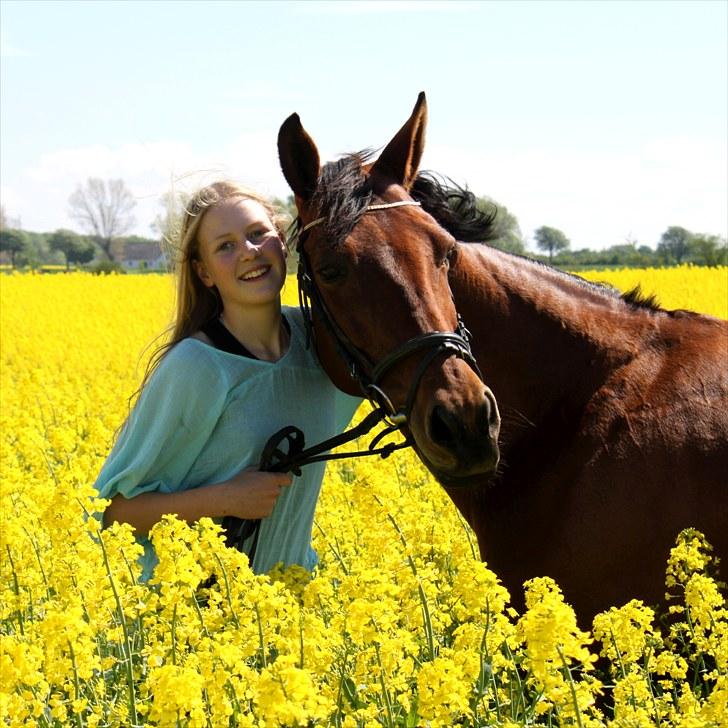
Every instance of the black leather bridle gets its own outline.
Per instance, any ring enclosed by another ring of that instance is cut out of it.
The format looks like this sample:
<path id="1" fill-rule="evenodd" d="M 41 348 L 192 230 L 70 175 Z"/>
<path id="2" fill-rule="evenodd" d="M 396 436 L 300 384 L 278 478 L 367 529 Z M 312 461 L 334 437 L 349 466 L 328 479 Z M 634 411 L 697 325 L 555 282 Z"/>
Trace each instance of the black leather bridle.
<path id="1" fill-rule="evenodd" d="M 334 343 L 339 355 L 346 364 L 351 376 L 358 384 L 363 394 L 375 407 L 383 410 L 389 423 L 400 428 L 408 422 L 421 380 L 431 362 L 441 354 L 448 356 L 454 355 L 466 361 L 483 382 L 483 376 L 471 351 L 470 342 L 471 336 L 458 312 L 455 332 L 434 331 L 423 334 L 406 341 L 375 364 L 352 342 L 339 325 L 323 299 L 316 284 L 305 247 L 305 243 L 310 229 L 325 221 L 325 217 L 320 217 L 301 227 L 296 246 L 299 259 L 298 272 L 299 304 L 304 317 L 309 343 L 313 334 L 313 314 L 320 319 Z M 398 411 L 381 386 L 382 380 L 391 369 L 405 359 L 420 351 L 427 352 L 420 362 L 411 383 L 404 408 Z M 408 205 L 421 206 L 418 202 L 410 200 L 371 205 L 366 208 L 365 213 Z"/>

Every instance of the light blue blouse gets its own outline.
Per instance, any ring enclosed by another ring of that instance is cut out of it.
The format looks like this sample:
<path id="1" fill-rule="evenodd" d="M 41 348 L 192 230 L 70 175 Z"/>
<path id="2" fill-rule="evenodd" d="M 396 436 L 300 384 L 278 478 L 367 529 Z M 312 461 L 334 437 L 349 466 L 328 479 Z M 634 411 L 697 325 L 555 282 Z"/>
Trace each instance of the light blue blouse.
<path id="1" fill-rule="evenodd" d="M 224 481 L 244 468 L 258 465 L 267 438 L 285 426 L 293 425 L 304 431 L 307 448 L 343 431 L 362 400 L 337 391 L 319 365 L 312 348 L 307 351 L 302 317 L 298 308 L 284 307 L 284 314 L 292 329 L 288 352 L 277 362 L 268 362 L 227 353 L 190 337 L 181 341 L 165 355 L 144 388 L 94 485 L 103 499 L 120 494 L 128 499 L 149 491 L 172 493 Z M 319 559 L 311 546 L 313 517 L 325 469 L 324 462 L 306 465 L 290 487 L 283 489 L 270 516 L 262 520 L 253 569 L 263 574 L 279 562 L 313 568 Z M 148 537 L 137 537 L 144 547 L 143 578 L 148 580 L 158 560 Z"/>

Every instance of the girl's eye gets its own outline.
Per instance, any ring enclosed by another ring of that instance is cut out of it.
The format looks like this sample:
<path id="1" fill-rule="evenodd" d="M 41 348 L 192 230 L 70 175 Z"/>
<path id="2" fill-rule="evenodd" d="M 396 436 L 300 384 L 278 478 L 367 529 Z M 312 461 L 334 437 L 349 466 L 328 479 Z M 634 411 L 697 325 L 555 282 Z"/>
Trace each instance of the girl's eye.
<path id="1" fill-rule="evenodd" d="M 264 228 L 258 228 L 260 229 L 253 230 L 250 234 L 250 240 L 260 240 L 264 238 L 268 235 L 270 231 Z"/>
<path id="2" fill-rule="evenodd" d="M 218 250 L 221 251 L 225 251 L 230 249 L 233 245 L 232 241 L 225 241 L 219 245 Z"/>

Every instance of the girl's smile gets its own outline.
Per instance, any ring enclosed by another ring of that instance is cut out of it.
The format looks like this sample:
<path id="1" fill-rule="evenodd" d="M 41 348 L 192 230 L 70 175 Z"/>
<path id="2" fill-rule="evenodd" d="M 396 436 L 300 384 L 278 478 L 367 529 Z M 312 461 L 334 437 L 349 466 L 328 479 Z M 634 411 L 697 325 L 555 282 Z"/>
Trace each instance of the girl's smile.
<path id="1" fill-rule="evenodd" d="M 259 266 L 245 273 L 239 277 L 240 280 L 245 281 L 257 281 L 273 269 L 270 265 L 265 265 L 263 266 Z"/>

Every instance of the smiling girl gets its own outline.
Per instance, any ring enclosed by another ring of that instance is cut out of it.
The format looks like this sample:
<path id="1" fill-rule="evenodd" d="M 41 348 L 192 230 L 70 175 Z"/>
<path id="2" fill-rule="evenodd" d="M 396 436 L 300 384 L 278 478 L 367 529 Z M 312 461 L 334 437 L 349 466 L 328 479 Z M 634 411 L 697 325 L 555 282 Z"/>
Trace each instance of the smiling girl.
<path id="1" fill-rule="evenodd" d="M 193 196 L 185 211 L 179 249 L 176 317 L 170 341 L 157 352 L 135 405 L 95 483 L 100 496 L 111 501 L 104 514 L 105 525 L 115 521 L 131 523 L 144 547 L 143 578 L 148 579 L 157 560 L 146 534 L 166 514 L 173 513 L 191 523 L 204 516 L 219 518 L 262 519 L 252 565 L 256 573 L 266 572 L 279 562 L 313 568 L 318 560 L 310 544 L 314 511 L 324 472 L 324 462 L 306 466 L 300 477 L 257 470 L 263 448 L 270 436 L 288 424 L 304 430 L 308 442 L 320 442 L 345 429 L 360 400 L 336 391 L 305 344 L 305 333 L 298 309 L 282 307 L 280 295 L 286 276 L 286 249 L 275 211 L 264 198 L 227 180 L 206 187 Z M 253 536 L 242 547 L 250 552 Z"/>

